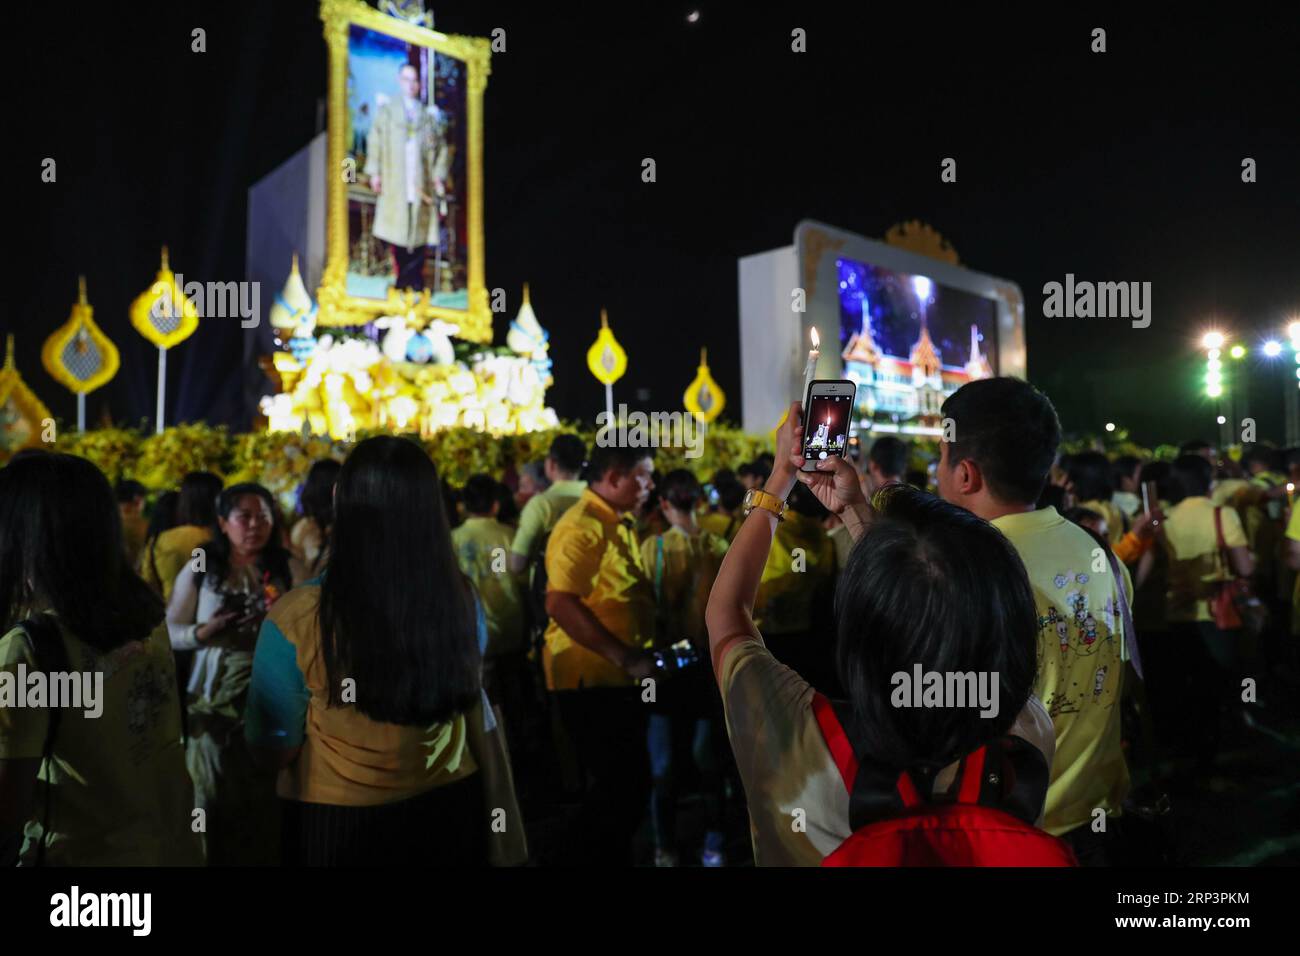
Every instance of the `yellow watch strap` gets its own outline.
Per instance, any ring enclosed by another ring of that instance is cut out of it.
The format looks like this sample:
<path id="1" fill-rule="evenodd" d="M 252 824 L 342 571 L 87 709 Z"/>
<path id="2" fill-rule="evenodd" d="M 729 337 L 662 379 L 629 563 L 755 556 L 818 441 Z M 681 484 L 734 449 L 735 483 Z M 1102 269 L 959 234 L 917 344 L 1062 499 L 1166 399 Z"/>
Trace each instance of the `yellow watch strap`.
<path id="1" fill-rule="evenodd" d="M 755 507 L 764 509 L 772 513 L 779 519 L 783 519 L 786 508 L 786 502 L 762 489 L 751 489 L 751 510 Z"/>

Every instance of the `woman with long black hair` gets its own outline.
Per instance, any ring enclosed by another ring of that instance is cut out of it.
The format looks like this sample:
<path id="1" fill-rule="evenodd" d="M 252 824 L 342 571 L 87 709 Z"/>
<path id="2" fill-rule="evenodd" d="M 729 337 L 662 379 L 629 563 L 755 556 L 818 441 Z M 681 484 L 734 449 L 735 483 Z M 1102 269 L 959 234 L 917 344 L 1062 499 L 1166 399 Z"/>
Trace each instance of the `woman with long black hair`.
<path id="1" fill-rule="evenodd" d="M 80 701 L 48 701 L 38 706 L 0 706 L 0 866 L 17 856 L 26 864 L 121 866 L 199 864 L 202 854 L 190 826 L 192 802 L 180 741 L 179 711 L 171 653 L 158 625 L 164 616 L 161 601 L 129 567 L 122 549 L 119 510 L 107 479 L 90 462 L 67 455 L 42 453 L 17 458 L 0 471 L 0 633 L 0 671 L 10 688 L 19 673 L 69 673 L 82 692 Z"/>
<path id="2" fill-rule="evenodd" d="M 211 539 L 177 576 L 166 616 L 173 649 L 197 651 L 187 688 L 187 764 L 195 786 L 195 806 L 205 813 L 208 864 L 268 865 L 277 862 L 278 816 L 271 777 L 253 766 L 243 740 L 243 719 L 258 628 L 269 606 L 291 585 L 287 551 L 283 548 L 279 511 L 268 489 L 248 482 L 223 490 L 216 502 L 216 523 Z"/>
<path id="3" fill-rule="evenodd" d="M 489 827 L 484 796 L 488 765 L 475 754 L 483 719 L 481 672 L 487 625 L 471 584 L 458 567 L 436 468 L 420 446 L 400 438 L 374 437 L 355 446 L 338 476 L 330 554 L 322 577 L 292 591 L 271 610 L 259 636 L 247 714 L 248 740 L 260 757 L 280 769 L 278 792 L 285 802 L 284 862 L 310 865 L 471 864 L 486 862 Z M 512 832 L 522 832 L 518 814 L 503 813 L 501 823 Z"/>

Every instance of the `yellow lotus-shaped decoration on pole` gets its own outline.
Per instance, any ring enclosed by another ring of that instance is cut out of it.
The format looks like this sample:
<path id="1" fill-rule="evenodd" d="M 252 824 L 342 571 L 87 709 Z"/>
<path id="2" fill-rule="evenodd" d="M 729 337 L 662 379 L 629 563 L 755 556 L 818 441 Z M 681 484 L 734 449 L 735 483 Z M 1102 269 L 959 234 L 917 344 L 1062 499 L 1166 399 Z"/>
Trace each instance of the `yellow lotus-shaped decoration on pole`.
<path id="1" fill-rule="evenodd" d="M 118 372 L 120 365 L 119 351 L 92 319 L 93 309 L 88 303 L 85 279 L 80 276 L 78 302 L 73 306 L 68 320 L 48 337 L 42 348 L 42 363 L 52 378 L 77 395 L 84 395 L 108 383 Z"/>
<path id="2" fill-rule="evenodd" d="M 45 422 L 53 419 L 50 411 L 24 382 L 17 370 L 14 358 L 14 338 L 12 334 L 7 336 L 5 361 L 0 370 L 0 459 L 21 449 L 41 444 L 43 437 L 41 433 Z"/>
<path id="3" fill-rule="evenodd" d="M 169 266 L 168 251 L 165 245 L 162 250 L 161 266 L 151 287 L 135 299 L 130 308 L 130 319 L 133 326 L 140 334 L 160 349 L 169 349 L 181 343 L 196 331 L 200 317 L 194 302 L 185 296 Z"/>
<path id="4" fill-rule="evenodd" d="M 725 394 L 712 378 L 707 363 L 707 350 L 702 348 L 700 364 L 695 378 L 687 388 L 684 395 L 685 408 L 698 419 L 706 424 L 712 422 L 722 411 L 725 406 Z"/>
<path id="5" fill-rule="evenodd" d="M 611 386 L 625 374 L 627 366 L 627 354 L 615 338 L 608 324 L 606 310 L 601 310 L 601 329 L 596 340 L 588 350 L 587 361 L 589 369 L 595 378 L 606 386 Z"/>

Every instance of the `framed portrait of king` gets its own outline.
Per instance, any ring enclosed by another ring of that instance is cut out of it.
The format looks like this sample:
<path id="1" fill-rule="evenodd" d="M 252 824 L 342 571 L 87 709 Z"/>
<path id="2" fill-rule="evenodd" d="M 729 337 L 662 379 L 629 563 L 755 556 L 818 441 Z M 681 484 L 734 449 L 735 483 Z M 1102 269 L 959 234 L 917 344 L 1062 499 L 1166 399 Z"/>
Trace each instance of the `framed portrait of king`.
<path id="1" fill-rule="evenodd" d="M 386 314 L 414 315 L 419 325 L 437 318 L 457 327 L 458 337 L 479 342 L 491 341 L 492 323 L 484 272 L 482 141 L 482 99 L 490 68 L 489 39 L 447 35 L 378 11 L 357 0 L 321 0 L 321 14 L 329 51 L 327 254 L 319 295 L 320 325 L 362 325 Z"/>

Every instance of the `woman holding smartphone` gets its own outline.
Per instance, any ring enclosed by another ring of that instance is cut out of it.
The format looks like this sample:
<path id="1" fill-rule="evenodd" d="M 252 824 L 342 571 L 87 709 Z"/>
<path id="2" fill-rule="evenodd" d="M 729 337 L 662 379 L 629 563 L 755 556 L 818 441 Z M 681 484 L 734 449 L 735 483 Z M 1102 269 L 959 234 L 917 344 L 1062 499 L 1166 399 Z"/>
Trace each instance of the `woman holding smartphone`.
<path id="1" fill-rule="evenodd" d="M 269 490 L 251 482 L 230 487 L 218 497 L 216 526 L 210 542 L 177 575 L 166 617 L 173 649 L 197 651 L 187 689 L 188 740 L 185 760 L 195 787 L 195 807 L 202 810 L 208 864 L 270 865 L 277 862 L 278 812 L 272 775 L 254 768 L 243 741 L 243 717 L 258 629 L 269 605 L 291 585 L 288 556 L 284 548 L 278 509 Z"/>
<path id="2" fill-rule="evenodd" d="M 778 456 L 766 487 L 748 500 L 749 513 L 726 555 L 711 592 L 706 614 L 711 654 L 726 714 L 728 731 L 748 800 L 756 865 L 820 865 L 873 823 L 888 823 L 906 807 L 969 801 L 969 782 L 984 802 L 980 773 L 986 754 L 1013 754 L 1013 772 L 990 782 L 1004 826 L 994 837 L 1000 866 L 1022 860 L 1072 860 L 1065 846 L 1030 826 L 1041 818 L 1054 746 L 1053 723 L 1031 694 L 1037 653 L 1035 601 L 1023 565 L 1009 542 L 992 526 L 967 511 L 902 484 L 882 491 L 879 512 L 864 500 L 855 470 L 838 454 L 817 459 L 810 474 L 799 403 L 793 404 L 777 436 Z M 777 524 L 796 482 L 803 482 L 848 528 L 856 541 L 835 593 L 835 665 L 847 699 L 835 705 L 771 653 L 753 618 L 755 597 Z M 965 706 L 914 709 L 898 705 L 891 688 L 915 666 L 937 673 L 983 673 L 998 684 L 1000 705 L 987 713 Z M 919 831 L 897 845 L 913 846 L 928 835 Z M 979 832 L 961 824 L 957 842 Z"/>

